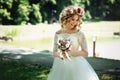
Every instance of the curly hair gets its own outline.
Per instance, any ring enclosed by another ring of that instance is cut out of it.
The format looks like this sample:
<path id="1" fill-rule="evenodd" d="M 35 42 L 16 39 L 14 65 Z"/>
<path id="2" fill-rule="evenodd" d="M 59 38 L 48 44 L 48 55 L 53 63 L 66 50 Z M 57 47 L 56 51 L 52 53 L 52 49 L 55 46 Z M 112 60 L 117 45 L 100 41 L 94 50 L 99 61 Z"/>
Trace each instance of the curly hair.
<path id="1" fill-rule="evenodd" d="M 78 6 L 69 6 L 65 8 L 65 10 L 64 8 L 60 14 L 59 19 L 60 22 L 62 27 L 65 25 L 63 24 L 67 24 L 66 23 L 69 18 L 75 16 L 73 15 L 78 15 L 79 17 L 79 21 L 77 26 L 80 26 L 81 22 L 82 24 L 82 19 L 81 19 L 83 16 L 84 12 L 83 8 L 82 8 Z"/>

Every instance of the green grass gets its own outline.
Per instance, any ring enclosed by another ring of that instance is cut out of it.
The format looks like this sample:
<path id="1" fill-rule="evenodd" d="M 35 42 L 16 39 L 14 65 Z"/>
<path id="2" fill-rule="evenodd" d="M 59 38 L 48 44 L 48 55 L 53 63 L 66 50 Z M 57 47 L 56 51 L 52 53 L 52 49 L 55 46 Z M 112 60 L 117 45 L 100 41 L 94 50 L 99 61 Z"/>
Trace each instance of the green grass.
<path id="1" fill-rule="evenodd" d="M 33 49 L 44 50 L 51 50 L 53 43 L 53 39 L 51 37 L 47 37 L 47 38 L 38 39 L 34 40 L 23 40 L 19 41 L 19 40 L 11 42 L 7 42 L 3 41 L 1 44 L 7 45 L 11 45 L 17 47 L 21 47 Z"/>
<path id="2" fill-rule="evenodd" d="M 12 46 L 20 48 L 22 47 L 23 48 L 27 48 L 34 49 L 42 51 L 43 50 L 47 50 L 52 51 L 53 45 L 53 38 L 51 37 L 46 37 L 48 38 L 44 38 L 33 40 L 20 40 L 22 41 L 19 40 L 11 42 L 8 42 L 2 41 L 0 44 Z M 105 36 L 101 37 L 98 37 L 96 42 L 98 43 L 99 42 L 107 42 L 111 41 L 120 40 L 120 38 L 108 37 L 103 37 Z M 87 37 L 88 44 L 93 42 L 92 39 L 92 37 Z"/>
<path id="3" fill-rule="evenodd" d="M 45 35 L 43 34 L 51 35 L 50 37 L 37 39 L 35 40 L 14 40 L 13 42 L 9 42 L 1 41 L 0 44 L 8 45 L 18 47 L 22 47 L 34 49 L 45 50 L 52 50 L 53 46 L 53 35 L 48 33 L 54 32 L 59 28 L 57 23 L 56 25 L 54 24 L 55 25 L 45 24 L 39 24 L 41 25 L 31 26 L 12 26 L 14 25 L 7 27 L 9 26 L 6 26 L 0 27 L 0 30 L 4 32 L 7 31 L 11 30 L 12 32 L 12 29 L 17 31 L 19 32 L 15 32 L 20 34 L 18 35 L 23 34 L 21 35 L 25 34 L 30 35 L 33 33 L 36 33 L 40 35 Z M 92 41 L 93 35 L 97 35 L 97 42 L 105 42 L 117 40 L 120 40 L 120 36 L 119 38 L 114 38 L 112 31 L 113 32 L 117 31 L 120 32 L 120 21 L 99 21 L 97 22 L 84 22 L 85 24 L 82 28 L 85 33 L 87 33 L 86 36 L 88 43 L 92 43 Z M 110 32 L 112 33 L 109 33 Z"/>
<path id="4" fill-rule="evenodd" d="M 44 38 L 33 40 L 20 40 L 22 41 L 18 40 L 12 42 L 8 42 L 2 41 L 0 44 L 11 46 L 18 47 L 19 48 L 24 47 L 22 48 L 27 48 L 41 50 L 41 51 L 44 50 L 48 50 L 52 51 L 53 45 L 53 37 L 46 37 L 48 38 Z M 111 36 L 106 37 L 102 36 L 104 37 L 100 36 L 102 37 L 97 37 L 96 43 L 97 41 L 97 43 L 108 42 L 113 41 L 120 40 L 120 37 L 116 38 Z M 92 37 L 86 37 L 87 39 L 88 44 L 92 43 L 93 42 Z"/>
<path id="5" fill-rule="evenodd" d="M 21 62 L 14 60 L 4 58 L 0 58 L 0 80 L 4 80 L 2 79 L 7 80 L 46 80 L 47 78 L 47 76 L 50 70 L 50 67 L 43 66 L 36 64 L 32 64 Z"/>
<path id="6" fill-rule="evenodd" d="M 103 42 L 108 42 L 113 41 L 120 40 L 120 37 L 116 38 L 112 36 L 99 36 L 101 37 L 97 37 L 96 42 L 102 43 Z M 88 43 L 92 43 L 93 42 L 93 38 L 91 37 L 86 37 L 86 41 L 87 39 Z"/>
<path id="7" fill-rule="evenodd" d="M 0 58 L 0 80 L 22 80 L 20 79 L 25 80 L 47 80 L 47 77 L 50 71 L 51 67 L 43 66 L 39 64 L 33 64 L 24 62 L 11 59 L 4 58 Z M 119 80 L 119 77 L 115 76 L 116 75 L 104 74 L 98 73 L 98 75 L 100 79 L 101 80 Z"/>
<path id="8" fill-rule="evenodd" d="M 47 76 L 50 70 L 50 67 L 43 66 L 38 64 L 34 64 L 22 62 L 15 60 L 8 59 L 4 58 L 0 58 L 0 80 L 31 80 L 47 80 Z M 120 39 L 120 37 L 118 38 L 114 38 L 113 35 L 109 36 L 104 36 L 101 32 L 112 31 L 119 31 L 120 33 L 120 21 L 102 21 L 98 22 L 85 22 L 87 25 L 86 24 L 84 28 L 83 26 L 83 30 L 85 30 L 87 32 L 91 33 L 95 31 L 95 32 L 99 32 L 101 33 L 97 33 L 98 37 L 97 38 L 97 42 L 102 42 L 118 40 Z M 13 42 L 9 42 L 1 41 L 0 44 L 4 45 L 8 45 L 18 47 L 24 47 L 33 49 L 46 50 L 52 50 L 53 46 L 53 38 L 51 37 L 46 37 L 48 38 L 44 38 L 33 40 L 14 40 Z M 22 31 L 18 33 L 34 32 L 35 31 L 37 32 L 41 29 L 38 25 L 37 27 L 39 28 L 34 27 L 24 27 L 13 26 L 18 29 L 16 30 Z M 106 74 L 104 74 L 98 73 L 100 80 L 118 80 L 120 79 L 117 79 L 117 76 Z M 88 42 L 92 42 L 92 35 L 94 34 L 90 34 L 88 35 L 87 36 L 87 40 Z M 0 26 L 0 30 L 6 31 L 5 27 L 3 30 L 4 25 L 2 28 Z M 41 30 L 41 31 L 45 30 L 45 32 L 43 34 L 46 32 L 50 32 L 46 30 L 48 30 L 45 26 L 45 29 Z M 57 28 L 55 25 L 54 28 Z M 53 27 L 52 25 L 52 27 L 51 30 Z M 7 28 L 8 30 L 8 27 Z M 28 29 L 30 30 L 27 30 Z"/>

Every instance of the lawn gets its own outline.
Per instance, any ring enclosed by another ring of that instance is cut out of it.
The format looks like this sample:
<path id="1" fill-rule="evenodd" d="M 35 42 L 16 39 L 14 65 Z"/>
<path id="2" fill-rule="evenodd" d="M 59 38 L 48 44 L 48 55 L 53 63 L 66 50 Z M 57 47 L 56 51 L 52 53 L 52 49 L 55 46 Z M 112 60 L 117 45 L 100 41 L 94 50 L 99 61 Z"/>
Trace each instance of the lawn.
<path id="1" fill-rule="evenodd" d="M 4 58 L 0 58 L 0 80 L 46 80 L 47 76 L 48 72 L 49 74 L 50 68 L 50 67 L 43 66 L 36 64 L 31 64 L 23 62 L 22 62 L 15 60 L 8 59 Z"/>
<path id="2" fill-rule="evenodd" d="M 16 47 L 21 48 L 25 48 L 36 49 L 41 51 L 42 50 L 51 50 L 53 43 L 53 38 L 49 37 L 44 38 L 32 40 L 16 40 L 12 42 L 8 42 L 2 41 L 2 43 L 0 43 L 0 44 L 5 45 L 13 46 Z"/>
<path id="3" fill-rule="evenodd" d="M 0 58 L 0 80 L 22 80 L 20 79 L 25 80 L 47 80 L 48 73 L 50 72 L 51 66 L 47 66 L 38 64 L 25 62 L 11 59 L 5 58 Z M 102 71 L 102 74 L 100 70 L 98 73 L 97 71 L 98 77 L 99 75 L 100 80 L 119 80 L 120 78 L 120 76 L 109 74 L 103 73 Z M 104 66 L 106 63 L 106 59 L 103 59 L 100 61 L 105 60 L 101 63 L 105 63 L 103 64 L 102 64 L 105 69 L 105 66 Z M 93 57 L 93 59 L 91 58 L 88 59 L 90 63 L 91 62 L 95 59 Z M 94 64 L 94 65 L 92 64 L 93 67 L 100 65 L 101 64 L 96 64 L 98 65 Z M 113 62 L 115 61 L 109 60 L 107 62 L 109 61 Z M 113 65 L 112 65 L 113 67 L 115 66 Z M 107 67 L 106 68 L 107 70 Z"/>
<path id="4" fill-rule="evenodd" d="M 61 27 L 57 24 L 48 24 L 50 25 L 44 24 L 40 24 L 38 25 L 17 26 L 12 26 L 14 25 L 8 26 L 4 26 L 0 25 L 0 36 L 3 34 L 7 34 L 8 36 L 13 35 L 14 42 L 8 41 L 8 42 L 0 40 L 0 47 L 3 47 L 3 45 L 18 47 L 23 48 L 37 49 L 41 51 L 43 50 L 47 50 L 52 51 L 53 45 L 53 38 L 55 31 L 56 31 Z M 46 80 L 51 67 L 45 66 L 38 64 L 29 63 L 21 61 L 11 59 L 0 57 L 0 80 L 22 80 Z M 113 41 L 117 39 L 118 41 L 120 38 L 120 36 L 116 38 L 113 34 L 115 32 L 120 32 L 120 21 L 100 21 L 98 22 L 84 22 L 83 27 L 80 29 L 85 33 L 88 43 L 92 43 L 92 40 L 93 36 L 97 36 L 97 42 L 100 43 L 104 42 Z M 98 73 L 100 80 L 120 80 L 120 77 L 114 75 L 102 73 Z M 107 64 L 109 63 L 104 63 Z M 94 60 L 93 58 L 92 60 Z M 104 64 L 103 65 L 104 67 Z"/>
<path id="5" fill-rule="evenodd" d="M 14 35 L 13 37 L 14 41 L 12 42 L 10 42 L 0 41 L 0 44 L 8 45 L 18 47 L 22 47 L 34 49 L 45 50 L 50 50 L 51 52 L 53 45 L 53 38 L 55 31 L 57 31 L 60 27 L 60 25 L 58 24 L 38 24 L 40 25 L 35 25 L 19 26 L 12 26 L 14 25 L 8 26 L 0 26 L 0 28 L 1 32 L 0 33 L 4 33 L 2 34 L 9 35 Z M 115 32 L 120 32 L 120 21 L 101 21 L 97 22 L 84 22 L 84 24 L 82 26 L 81 30 L 84 31 L 85 34 L 87 39 L 88 43 L 92 43 L 93 37 L 94 36 L 98 37 L 97 38 L 97 42 L 99 43 L 100 42 L 113 41 L 117 39 L 120 39 L 120 36 L 116 38 L 113 34 Z"/>

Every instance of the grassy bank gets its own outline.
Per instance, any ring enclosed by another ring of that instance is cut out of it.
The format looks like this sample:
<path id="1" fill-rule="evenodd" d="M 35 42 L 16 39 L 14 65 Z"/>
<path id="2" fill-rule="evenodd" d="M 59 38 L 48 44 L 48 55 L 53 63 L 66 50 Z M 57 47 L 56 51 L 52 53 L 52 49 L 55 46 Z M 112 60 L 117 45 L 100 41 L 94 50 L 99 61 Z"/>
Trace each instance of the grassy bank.
<path id="1" fill-rule="evenodd" d="M 40 50 L 51 50 L 51 49 L 53 45 L 53 38 L 49 37 L 47 37 L 45 38 L 38 39 L 32 40 L 16 40 L 12 42 L 8 42 L 2 41 L 0 44 L 8 46 L 6 45 L 11 46 L 12 46 L 20 48 L 22 47 L 25 48 L 35 49 Z"/>
<path id="2" fill-rule="evenodd" d="M 47 77 L 49 72 L 51 68 L 52 67 L 43 66 L 39 64 L 33 64 L 19 61 L 5 58 L 0 58 L 0 80 L 22 80 L 20 79 L 25 80 L 47 80 Z M 120 76 L 119 77 L 117 76 L 108 74 L 98 73 L 98 75 L 100 79 L 101 80 L 119 80 Z"/>
<path id="3" fill-rule="evenodd" d="M 20 47 L 25 47 L 35 49 L 43 50 L 47 49 L 48 50 L 52 50 L 53 42 L 53 37 L 55 32 L 60 28 L 60 24 L 41 24 L 37 25 L 33 25 L 19 26 L 14 26 L 12 25 L 8 26 L 4 26 L 0 25 L 0 31 L 1 29 L 0 35 L 0 36 L 2 35 L 1 32 L 2 33 L 9 36 L 11 35 L 15 35 L 13 37 L 14 40 L 15 41 L 11 42 L 0 41 L 0 44 L 11 45 L 11 46 Z M 101 42 L 112 41 L 116 40 L 116 39 L 120 39 L 120 36 L 117 38 L 112 34 L 115 32 L 120 32 L 120 21 L 101 21 L 97 22 L 84 22 L 83 26 L 82 26 L 81 30 L 84 31 L 85 34 L 88 42 L 91 43 L 92 43 L 93 37 L 94 36 L 98 37 L 97 38 L 97 42 Z"/>
<path id="4" fill-rule="evenodd" d="M 16 36 L 12 37 L 15 38 L 13 42 L 8 42 L 1 40 L 0 42 L 0 46 L 3 45 L 18 47 L 30 48 L 32 49 L 45 50 L 49 50 L 51 51 L 53 47 L 53 33 L 59 28 L 58 25 L 59 24 L 49 25 L 44 24 L 46 25 L 41 24 L 43 25 L 39 25 L 33 26 L 34 25 L 24 26 L 0 26 L 0 31 L 4 33 L 5 31 L 5 33 L 10 35 L 11 34 Z M 2 58 L 4 57 L 0 58 L 0 80 L 22 80 L 46 80 L 51 67 L 44 66 L 39 64 L 35 64 L 24 62 L 19 61 L 6 58 Z M 92 43 L 93 34 L 97 36 L 97 42 L 105 42 L 119 40 L 120 38 L 120 36 L 117 38 L 114 37 L 113 32 L 120 32 L 120 21 L 102 21 L 98 22 L 85 22 L 85 23 L 82 28 L 82 29 L 85 33 L 87 38 L 87 41 L 90 43 Z M 101 73 L 100 72 L 98 73 L 100 80 L 120 80 L 120 75 L 119 77 L 111 74 Z M 103 60 L 102 68 L 104 68 L 108 69 L 108 67 L 104 67 L 104 64 L 109 64 L 104 62 Z M 29 36 L 37 39 L 26 39 L 27 36 Z M 98 65 L 92 64 L 98 67 L 102 64 L 100 64 Z M 19 37 L 22 37 L 22 40 L 19 40 Z M 112 66 L 112 61 L 110 61 L 111 64 Z M 13 34 L 11 32 L 11 31 L 15 33 Z M 37 38 L 35 37 L 33 36 L 37 36 Z M 14 29 L 14 30 L 10 30 L 12 29 Z M 15 29 L 17 31 L 14 31 Z M 42 38 L 40 37 L 43 36 Z M 91 61 L 93 60 L 92 58 Z M 17 36 L 17 40 L 16 38 Z M 10 31 L 10 34 L 9 32 Z"/>
<path id="5" fill-rule="evenodd" d="M 47 74 L 49 73 L 50 67 L 43 66 L 36 64 L 32 64 L 21 62 L 14 60 L 7 59 L 3 58 L 0 58 L 0 80 L 46 80 L 47 78 Z"/>

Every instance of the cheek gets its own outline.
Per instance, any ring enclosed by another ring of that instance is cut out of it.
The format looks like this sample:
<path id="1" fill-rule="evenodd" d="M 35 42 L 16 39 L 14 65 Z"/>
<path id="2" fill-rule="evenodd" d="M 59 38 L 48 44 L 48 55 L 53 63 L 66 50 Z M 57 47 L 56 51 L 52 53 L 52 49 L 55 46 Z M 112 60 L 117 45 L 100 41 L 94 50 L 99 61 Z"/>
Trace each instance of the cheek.
<path id="1" fill-rule="evenodd" d="M 66 25 L 70 25 L 71 23 L 72 22 L 68 22 L 67 24 L 66 22 Z"/>
<path id="2" fill-rule="evenodd" d="M 75 23 L 77 26 L 78 22 L 78 21 L 76 21 Z"/>

